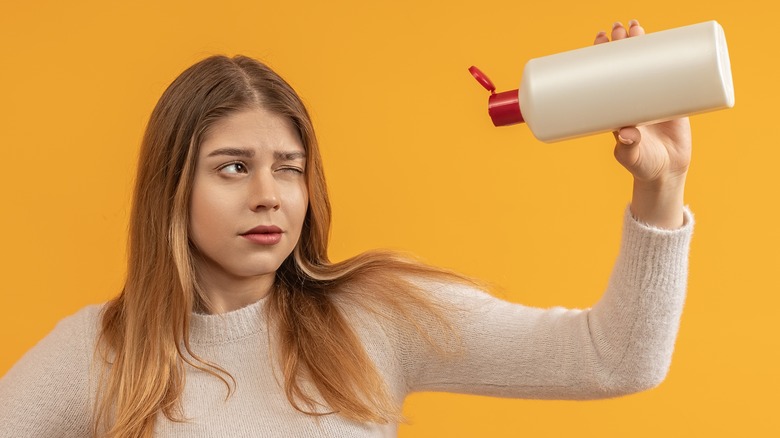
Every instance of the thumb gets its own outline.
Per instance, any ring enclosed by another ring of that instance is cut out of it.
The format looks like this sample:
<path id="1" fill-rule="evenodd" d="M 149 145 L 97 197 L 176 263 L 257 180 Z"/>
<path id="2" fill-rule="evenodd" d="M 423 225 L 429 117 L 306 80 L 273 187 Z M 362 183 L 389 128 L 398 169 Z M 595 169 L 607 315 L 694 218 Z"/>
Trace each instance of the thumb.
<path id="1" fill-rule="evenodd" d="M 613 134 L 617 142 L 614 153 L 617 160 L 624 166 L 629 167 L 637 161 L 639 148 L 635 147 L 641 142 L 641 132 L 635 127 L 624 127 L 615 132 L 614 130 Z"/>

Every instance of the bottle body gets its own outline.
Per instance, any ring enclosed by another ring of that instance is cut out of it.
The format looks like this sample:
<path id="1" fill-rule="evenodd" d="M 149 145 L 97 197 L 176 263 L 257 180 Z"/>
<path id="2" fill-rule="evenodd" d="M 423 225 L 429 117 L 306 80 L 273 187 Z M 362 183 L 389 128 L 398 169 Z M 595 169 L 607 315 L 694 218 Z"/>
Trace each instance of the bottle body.
<path id="1" fill-rule="evenodd" d="M 727 45 L 722 27 L 715 20 L 648 34 L 534 59 L 526 63 L 518 95 L 522 117 L 536 138 L 547 143 L 596 133 L 616 130 L 622 127 L 649 124 L 697 113 L 732 107 L 735 103 Z"/>

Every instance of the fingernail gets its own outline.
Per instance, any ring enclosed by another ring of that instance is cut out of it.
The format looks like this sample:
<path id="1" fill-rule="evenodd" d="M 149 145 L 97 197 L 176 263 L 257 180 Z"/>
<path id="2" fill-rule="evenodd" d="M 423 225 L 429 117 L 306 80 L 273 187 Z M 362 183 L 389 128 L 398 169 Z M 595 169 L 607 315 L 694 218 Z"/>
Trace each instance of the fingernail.
<path id="1" fill-rule="evenodd" d="M 606 36 L 606 32 L 604 31 L 599 31 L 596 36 L 596 38 L 598 38 Z"/>
<path id="2" fill-rule="evenodd" d="M 637 20 L 633 19 L 629 21 L 629 28 L 634 26 L 638 26 L 639 24 L 639 22 Z"/>
<path id="3" fill-rule="evenodd" d="M 634 141 L 629 139 L 624 138 L 620 135 L 618 135 L 618 138 L 620 142 L 626 145 L 630 145 L 634 143 Z"/>
<path id="4" fill-rule="evenodd" d="M 619 27 L 622 27 L 623 26 L 621 22 L 620 23 L 619 21 L 614 23 L 612 28 L 613 30 Z"/>

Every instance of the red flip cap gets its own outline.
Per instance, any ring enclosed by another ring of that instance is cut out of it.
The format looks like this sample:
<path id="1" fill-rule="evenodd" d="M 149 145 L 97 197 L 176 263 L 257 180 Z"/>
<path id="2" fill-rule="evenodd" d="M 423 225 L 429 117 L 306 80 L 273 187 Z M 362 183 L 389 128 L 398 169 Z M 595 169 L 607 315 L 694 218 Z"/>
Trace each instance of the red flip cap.
<path id="1" fill-rule="evenodd" d="M 519 103 L 519 89 L 498 93 L 496 93 L 494 85 L 490 79 L 475 66 L 470 66 L 469 71 L 476 80 L 486 89 L 491 92 L 488 103 L 488 112 L 493 122 L 494 126 L 505 126 L 524 122 Z"/>

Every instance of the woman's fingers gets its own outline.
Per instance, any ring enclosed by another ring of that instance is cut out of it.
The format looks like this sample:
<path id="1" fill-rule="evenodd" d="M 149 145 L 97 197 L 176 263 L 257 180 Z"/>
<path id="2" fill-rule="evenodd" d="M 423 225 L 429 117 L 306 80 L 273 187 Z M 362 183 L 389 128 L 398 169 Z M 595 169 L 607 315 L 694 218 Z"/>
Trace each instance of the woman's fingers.
<path id="1" fill-rule="evenodd" d="M 627 30 L 621 22 L 614 22 L 609 38 L 606 32 L 602 31 L 597 34 L 594 41 L 594 44 L 602 44 L 610 41 L 610 37 L 613 41 L 635 36 L 644 35 L 645 31 L 638 21 L 634 19 L 630 20 L 628 29 Z"/>
<path id="2" fill-rule="evenodd" d="M 639 149 L 637 146 L 641 140 L 641 132 L 635 127 L 625 127 L 613 133 L 617 142 L 614 151 L 614 155 L 618 162 L 625 167 L 630 170 L 635 167 L 639 159 Z"/>
<path id="3" fill-rule="evenodd" d="M 600 44 L 604 43 L 609 42 L 609 39 L 604 31 L 600 31 L 596 36 L 594 41 L 594 45 L 596 44 Z"/>
<path id="4" fill-rule="evenodd" d="M 612 30 L 611 35 L 612 41 L 623 39 L 627 37 L 628 35 L 627 31 L 621 22 L 614 22 Z"/>
<path id="5" fill-rule="evenodd" d="M 641 134 L 639 130 L 635 127 L 624 127 L 617 131 L 613 132 L 613 134 L 618 142 L 624 145 L 629 146 L 639 143 L 641 140 Z"/>
<path id="6" fill-rule="evenodd" d="M 640 35 L 644 35 L 645 31 L 642 26 L 641 26 L 637 20 L 631 20 L 629 23 L 629 28 L 628 33 L 629 37 L 639 36 Z"/>

